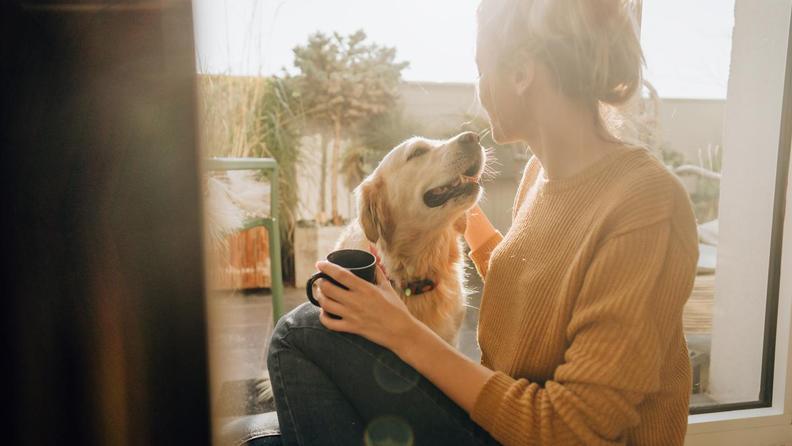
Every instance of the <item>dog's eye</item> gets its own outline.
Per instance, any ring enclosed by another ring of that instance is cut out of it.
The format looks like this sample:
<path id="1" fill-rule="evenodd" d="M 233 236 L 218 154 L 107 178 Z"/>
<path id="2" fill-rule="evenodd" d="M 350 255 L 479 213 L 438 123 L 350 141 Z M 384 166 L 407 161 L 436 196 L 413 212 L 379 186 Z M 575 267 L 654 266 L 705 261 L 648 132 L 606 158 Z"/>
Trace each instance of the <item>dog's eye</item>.
<path id="1" fill-rule="evenodd" d="M 425 154 L 428 153 L 428 148 L 422 147 L 416 149 L 408 156 L 407 161 L 408 161 L 414 158 Z"/>

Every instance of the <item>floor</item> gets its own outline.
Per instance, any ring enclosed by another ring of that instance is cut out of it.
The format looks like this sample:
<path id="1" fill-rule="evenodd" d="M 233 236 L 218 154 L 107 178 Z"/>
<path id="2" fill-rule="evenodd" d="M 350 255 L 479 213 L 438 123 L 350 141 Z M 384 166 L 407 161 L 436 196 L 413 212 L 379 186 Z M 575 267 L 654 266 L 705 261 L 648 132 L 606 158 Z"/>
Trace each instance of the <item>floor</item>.
<path id="1" fill-rule="evenodd" d="M 228 416 L 256 413 L 262 410 L 254 397 L 255 389 L 255 380 L 261 377 L 266 369 L 266 357 L 268 342 L 273 329 L 272 306 L 268 289 L 249 292 L 211 292 L 207 308 L 210 316 L 210 349 L 212 361 L 211 379 L 213 400 L 219 415 Z M 480 298 L 481 281 L 473 268 L 467 267 L 468 288 L 476 291 L 469 297 L 469 305 L 460 335 L 459 350 L 478 362 L 480 356 L 475 336 Z M 286 287 L 284 297 L 285 311 L 289 311 L 306 301 L 304 289 Z"/>

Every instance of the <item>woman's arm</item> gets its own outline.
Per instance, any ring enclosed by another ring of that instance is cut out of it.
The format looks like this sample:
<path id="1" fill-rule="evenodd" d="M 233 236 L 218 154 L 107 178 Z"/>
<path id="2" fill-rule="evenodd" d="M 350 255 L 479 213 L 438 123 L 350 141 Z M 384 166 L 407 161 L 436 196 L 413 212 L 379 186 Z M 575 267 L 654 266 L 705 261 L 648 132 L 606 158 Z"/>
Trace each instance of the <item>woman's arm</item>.
<path id="1" fill-rule="evenodd" d="M 477 204 L 467 212 L 467 224 L 464 236 L 470 248 L 470 252 L 469 256 L 474 263 L 482 278 L 486 277 L 490 256 L 492 251 L 502 239 L 502 235 L 497 231 Z"/>
<path id="2" fill-rule="evenodd" d="M 458 405 L 470 414 L 472 411 L 477 397 L 494 372 L 470 359 L 444 341 L 424 324 L 416 321 L 410 333 L 400 339 L 392 346 L 391 350 L 430 381 Z"/>
<path id="3" fill-rule="evenodd" d="M 477 204 L 467 211 L 467 223 L 464 235 L 466 241 L 472 252 L 478 249 L 489 239 L 498 232 Z"/>

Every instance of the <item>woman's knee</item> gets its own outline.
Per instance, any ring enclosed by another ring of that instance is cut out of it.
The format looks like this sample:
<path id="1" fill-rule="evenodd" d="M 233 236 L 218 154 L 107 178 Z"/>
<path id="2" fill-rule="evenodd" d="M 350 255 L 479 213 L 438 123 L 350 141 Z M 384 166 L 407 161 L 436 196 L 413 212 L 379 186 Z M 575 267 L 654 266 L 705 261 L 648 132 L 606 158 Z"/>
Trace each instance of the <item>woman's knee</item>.
<path id="1" fill-rule="evenodd" d="M 312 304 L 305 302 L 294 309 L 279 319 L 274 329 L 273 338 L 279 337 L 282 338 L 286 336 L 291 329 L 303 327 L 310 327 L 314 328 L 323 326 L 319 320 L 320 309 Z"/>
<path id="2" fill-rule="evenodd" d="M 319 328 L 323 326 L 319 320 L 319 308 L 307 302 L 306 302 L 280 318 L 275 327 L 270 342 L 270 353 L 287 347 L 289 337 L 290 339 L 294 337 L 289 335 L 298 329 L 305 328 Z"/>
<path id="3" fill-rule="evenodd" d="M 389 357 L 396 358 L 394 354 L 380 346 L 357 335 L 335 332 L 326 328 L 319 320 L 320 309 L 309 303 L 304 303 L 281 318 L 276 325 L 270 342 L 267 356 L 268 366 L 273 363 L 278 355 L 288 352 L 310 357 L 316 360 L 316 356 L 324 356 L 331 352 L 335 355 L 347 355 L 347 359 L 351 361 L 359 361 L 364 355 L 366 360 L 378 357 L 381 361 Z"/>

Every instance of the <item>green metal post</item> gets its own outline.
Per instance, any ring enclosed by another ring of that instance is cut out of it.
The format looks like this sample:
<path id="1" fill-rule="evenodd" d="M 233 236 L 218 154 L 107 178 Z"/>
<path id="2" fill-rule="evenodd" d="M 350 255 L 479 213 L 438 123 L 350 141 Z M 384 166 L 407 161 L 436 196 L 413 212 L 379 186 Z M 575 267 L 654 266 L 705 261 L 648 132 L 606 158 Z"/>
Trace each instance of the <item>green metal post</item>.
<path id="1" fill-rule="evenodd" d="M 271 196 L 270 203 L 271 225 L 269 247 L 271 267 L 271 287 L 273 307 L 273 318 L 276 323 L 283 314 L 283 286 L 280 241 L 279 220 L 279 169 L 277 163 L 272 170 L 270 193 Z"/>

